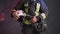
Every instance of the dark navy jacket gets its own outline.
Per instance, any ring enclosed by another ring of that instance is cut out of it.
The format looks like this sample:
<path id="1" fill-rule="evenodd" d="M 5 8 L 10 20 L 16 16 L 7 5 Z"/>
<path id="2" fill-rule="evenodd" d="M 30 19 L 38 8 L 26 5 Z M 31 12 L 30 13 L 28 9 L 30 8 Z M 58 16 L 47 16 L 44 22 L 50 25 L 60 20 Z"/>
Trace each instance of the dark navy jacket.
<path id="1" fill-rule="evenodd" d="M 40 10 L 44 12 L 47 17 L 48 11 L 48 10 L 47 6 L 44 1 L 45 0 L 37 0 L 35 1 L 34 1 L 32 5 L 36 3 L 40 3 L 41 7 L 41 9 Z M 20 10 L 20 9 L 24 10 L 24 5 L 23 5 L 26 0 L 21 1 L 23 2 L 19 2 L 19 4 L 13 9 Z M 28 12 L 34 15 L 33 9 L 34 10 L 36 8 L 32 7 L 32 8 L 28 10 L 31 12 Z M 30 3 L 30 0 L 27 1 Z"/>

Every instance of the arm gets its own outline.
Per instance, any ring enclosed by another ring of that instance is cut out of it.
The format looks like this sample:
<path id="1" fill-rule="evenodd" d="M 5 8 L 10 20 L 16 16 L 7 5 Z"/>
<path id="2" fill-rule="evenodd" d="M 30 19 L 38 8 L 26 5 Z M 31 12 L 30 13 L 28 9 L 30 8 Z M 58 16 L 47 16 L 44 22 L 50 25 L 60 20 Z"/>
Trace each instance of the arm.
<path id="1" fill-rule="evenodd" d="M 40 16 L 41 15 L 43 19 L 47 19 L 46 18 L 48 14 L 48 9 L 46 3 L 45 4 L 44 0 L 37 0 L 36 3 L 37 1 L 36 8 L 35 15 L 36 13 L 35 17 L 36 16 L 40 15 L 38 14 L 39 10 L 41 12 Z"/>
<path id="2" fill-rule="evenodd" d="M 36 9 L 37 13 L 36 11 L 36 16 L 38 16 L 38 12 L 39 10 L 40 18 L 44 20 L 42 20 L 43 22 L 43 26 L 44 32 L 47 28 L 47 26 L 46 22 L 43 21 L 46 19 L 46 18 L 48 14 L 48 9 L 44 1 L 42 0 L 40 0 L 40 4 L 38 3 L 36 8 L 37 10 Z M 39 9 L 39 7 L 40 7 L 40 8 Z"/>
<path id="3" fill-rule="evenodd" d="M 20 11 L 17 10 L 22 10 L 23 8 L 22 9 L 23 5 L 23 2 L 19 2 L 18 6 L 17 4 L 16 7 L 13 8 L 11 14 L 11 16 L 15 18 L 16 19 L 20 18 L 18 17 L 20 16 L 17 16 Z"/>
<path id="4" fill-rule="evenodd" d="M 42 12 L 41 15 L 43 18 L 43 19 L 47 19 L 46 18 L 48 14 L 48 9 L 46 3 L 45 4 L 44 0 L 40 0 L 41 8 Z"/>

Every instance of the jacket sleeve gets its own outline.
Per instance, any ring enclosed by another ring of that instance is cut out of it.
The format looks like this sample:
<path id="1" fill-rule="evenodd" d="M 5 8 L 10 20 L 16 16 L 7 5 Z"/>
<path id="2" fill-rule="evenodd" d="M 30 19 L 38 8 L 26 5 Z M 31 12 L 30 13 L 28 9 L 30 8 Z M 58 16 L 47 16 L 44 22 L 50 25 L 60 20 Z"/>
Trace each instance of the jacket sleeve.
<path id="1" fill-rule="evenodd" d="M 47 17 L 48 13 L 48 9 L 46 3 L 45 4 L 44 0 L 40 0 L 41 8 L 42 12 L 41 15 L 43 18 L 44 19 Z"/>

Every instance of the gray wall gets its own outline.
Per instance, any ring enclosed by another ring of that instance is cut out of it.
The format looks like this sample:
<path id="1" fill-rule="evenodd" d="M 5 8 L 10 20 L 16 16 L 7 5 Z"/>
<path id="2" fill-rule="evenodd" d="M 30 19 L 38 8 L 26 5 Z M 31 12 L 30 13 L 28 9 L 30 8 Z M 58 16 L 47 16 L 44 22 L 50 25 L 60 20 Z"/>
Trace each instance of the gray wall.
<path id="1" fill-rule="evenodd" d="M 49 9 L 49 13 L 47 21 L 49 22 L 47 22 L 48 24 L 48 32 L 46 33 L 51 34 L 60 34 L 60 9 L 59 11 L 60 7 L 59 8 L 60 4 L 59 6 L 60 1 L 58 0 L 47 0 L 47 4 Z"/>

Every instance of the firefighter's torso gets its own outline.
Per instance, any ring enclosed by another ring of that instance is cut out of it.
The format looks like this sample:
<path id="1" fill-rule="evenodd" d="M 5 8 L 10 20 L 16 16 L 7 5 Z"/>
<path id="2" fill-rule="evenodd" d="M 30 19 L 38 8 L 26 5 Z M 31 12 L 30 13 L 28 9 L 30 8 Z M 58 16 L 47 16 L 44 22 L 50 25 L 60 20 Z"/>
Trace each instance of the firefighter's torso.
<path id="1" fill-rule="evenodd" d="M 30 6 L 30 5 L 34 5 L 31 3 L 34 3 L 29 0 L 25 0 L 24 3 L 24 8 L 23 9 L 25 13 L 31 15 L 29 11 L 31 10 L 29 10 Z M 39 15 L 40 3 L 35 3 L 37 4 L 33 7 L 35 7 L 35 12 L 34 10 L 35 16 L 38 16 Z M 31 21 L 26 19 L 22 21 L 24 22 L 23 23 L 27 24 L 31 24 Z M 31 7 L 31 9 L 32 9 L 32 8 Z"/>

